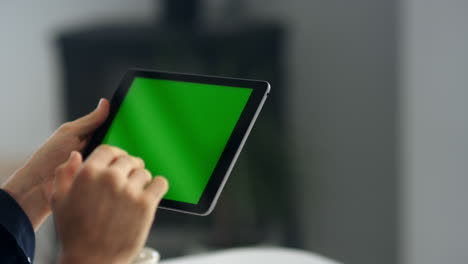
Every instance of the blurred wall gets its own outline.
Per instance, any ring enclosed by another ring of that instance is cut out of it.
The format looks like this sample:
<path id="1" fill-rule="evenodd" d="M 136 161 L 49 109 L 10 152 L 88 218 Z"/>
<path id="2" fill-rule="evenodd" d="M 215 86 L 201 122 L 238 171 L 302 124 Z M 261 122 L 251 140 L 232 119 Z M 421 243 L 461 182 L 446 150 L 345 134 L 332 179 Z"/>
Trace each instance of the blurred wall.
<path id="1" fill-rule="evenodd" d="M 60 117 L 61 106 L 57 104 L 61 96 L 59 88 L 60 69 L 57 64 L 56 51 L 53 40 L 58 30 L 62 30 L 67 27 L 100 21 L 113 21 L 118 19 L 127 18 L 131 20 L 144 20 L 154 15 L 156 11 L 152 0 L 138 1 L 138 4 L 127 0 L 73 1 L 52 0 L 44 1 L 0 1 L 0 72 L 2 79 L 0 90 L 0 119 L 2 123 L 2 128 L 0 132 L 0 148 L 2 152 L 0 156 L 17 156 L 22 157 L 29 154 L 39 144 L 54 130 Z"/>
<path id="2" fill-rule="evenodd" d="M 269 0 L 249 1 L 251 17 L 261 16 L 286 22 L 290 38 L 287 43 L 288 77 L 287 85 L 291 138 L 293 144 L 297 170 L 286 176 L 296 180 L 297 206 L 300 211 L 305 244 L 308 249 L 347 263 L 397 263 L 398 223 L 398 192 L 397 135 L 398 129 L 397 116 L 398 112 L 397 65 L 397 41 L 396 37 L 397 14 L 397 2 L 386 0 L 359 0 L 355 1 L 331 0 L 321 1 L 299 0 L 291 1 Z"/>
<path id="3" fill-rule="evenodd" d="M 403 181 L 404 199 L 402 204 L 404 211 L 402 236 L 403 248 L 403 262 L 412 264 L 467 263 L 468 257 L 468 140 L 468 1 L 450 0 L 441 1 L 435 0 L 409 0 L 402 2 L 402 74 L 402 78 L 403 157 Z"/>
<path id="4" fill-rule="evenodd" d="M 298 208 L 302 213 L 301 221 L 306 248 L 349 263 L 397 263 L 398 244 L 403 252 L 402 263 L 463 263 L 468 259 L 467 202 L 468 170 L 468 105 L 465 101 L 468 96 L 468 30 L 467 1 L 405 0 L 309 1 L 254 0 L 244 2 L 250 16 L 284 21 L 288 27 L 290 38 L 287 43 L 289 107 L 292 146 L 295 154 L 297 171 L 293 172 L 303 176 L 296 181 Z M 103 0 L 99 1 L 20 1 L 0 2 L 0 71 L 3 78 L 0 88 L 0 119 L 2 123 L 0 146 L 3 155 L 22 156 L 29 154 L 58 124 L 61 108 L 59 104 L 60 73 L 52 40 L 57 31 L 70 26 L 122 18 L 133 20 L 148 20 L 156 11 L 152 1 Z M 402 57 L 402 93 L 397 95 L 398 57 Z M 403 156 L 397 160 L 400 125 Z M 402 227 L 398 225 L 399 205 L 403 208 Z M 403 199 L 399 200 L 399 185 L 403 190 Z M 401 184 L 398 179 L 399 171 L 403 174 Z M 403 163 L 400 171 L 399 160 Z"/>
<path id="5" fill-rule="evenodd" d="M 62 115 L 60 80 L 61 71 L 58 62 L 57 53 L 53 41 L 58 31 L 68 27 L 89 23 L 122 20 L 148 20 L 157 11 L 152 0 L 138 1 L 138 6 L 132 1 L 120 0 L 78 1 L 48 0 L 44 1 L 0 1 L 0 73 L 2 80 L 0 87 L 0 119 L 2 123 L 0 134 L 0 158 L 5 162 L 16 164 L 35 149 L 58 126 L 58 122 Z M 41 228 L 37 236 L 36 254 L 35 263 L 51 263 L 56 254 L 53 226 L 50 218 L 45 225 Z"/>

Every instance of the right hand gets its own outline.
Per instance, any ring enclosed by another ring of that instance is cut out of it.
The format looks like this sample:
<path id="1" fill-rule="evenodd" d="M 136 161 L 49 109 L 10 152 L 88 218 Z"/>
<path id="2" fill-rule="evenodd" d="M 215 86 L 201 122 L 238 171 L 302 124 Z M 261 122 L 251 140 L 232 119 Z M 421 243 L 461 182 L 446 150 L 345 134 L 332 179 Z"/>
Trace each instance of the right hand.
<path id="1" fill-rule="evenodd" d="M 156 208 L 168 188 L 168 183 L 163 177 L 157 177 L 151 181 L 152 177 L 148 170 L 144 169 L 144 164 L 141 159 L 129 156 L 124 150 L 102 144 L 83 162 L 80 152 L 73 151 L 66 162 L 57 168 L 54 186 L 55 190 L 52 196 L 52 206 L 59 240 L 61 244 L 60 263 L 130 263 L 142 248 L 146 240 L 155 215 Z"/>

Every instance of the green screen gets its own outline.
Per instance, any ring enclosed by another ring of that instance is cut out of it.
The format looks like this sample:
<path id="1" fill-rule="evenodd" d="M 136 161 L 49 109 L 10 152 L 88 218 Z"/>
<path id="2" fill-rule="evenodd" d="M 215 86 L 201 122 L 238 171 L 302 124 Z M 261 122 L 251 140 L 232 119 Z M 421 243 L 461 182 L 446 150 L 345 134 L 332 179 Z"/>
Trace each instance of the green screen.
<path id="1" fill-rule="evenodd" d="M 126 150 L 129 154 L 143 158 L 147 168 L 153 175 L 164 175 L 169 182 L 169 191 L 163 198 L 188 203 L 197 204 L 223 151 L 230 136 L 250 96 L 252 89 L 226 86 L 144 78 L 137 77 L 133 81 L 107 133 L 104 138 L 103 143 L 119 147 Z"/>

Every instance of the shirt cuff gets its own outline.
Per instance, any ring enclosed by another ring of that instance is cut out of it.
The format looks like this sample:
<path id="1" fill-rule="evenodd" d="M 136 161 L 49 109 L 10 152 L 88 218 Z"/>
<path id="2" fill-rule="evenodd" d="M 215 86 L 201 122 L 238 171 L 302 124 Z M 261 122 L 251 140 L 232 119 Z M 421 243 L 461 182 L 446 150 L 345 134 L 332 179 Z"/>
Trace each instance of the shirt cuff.
<path id="1" fill-rule="evenodd" d="M 29 219 L 21 207 L 12 196 L 5 191 L 0 189 L 0 225 L 11 234 L 30 262 L 32 262 L 34 256 L 35 248 L 35 235 L 33 227 Z"/>

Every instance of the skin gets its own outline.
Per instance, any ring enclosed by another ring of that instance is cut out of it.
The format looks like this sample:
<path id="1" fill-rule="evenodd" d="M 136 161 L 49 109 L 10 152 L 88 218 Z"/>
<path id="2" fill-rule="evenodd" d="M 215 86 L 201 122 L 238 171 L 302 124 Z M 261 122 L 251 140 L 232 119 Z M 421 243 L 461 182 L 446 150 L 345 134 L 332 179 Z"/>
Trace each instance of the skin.
<path id="1" fill-rule="evenodd" d="M 20 169 L 16 171 L 2 187 L 6 191 L 17 201 L 27 215 L 36 231 L 50 214 L 54 211 L 56 228 L 61 246 L 59 263 L 129 263 L 143 246 L 154 218 L 156 209 L 163 195 L 167 192 L 168 184 L 164 178 L 158 177 L 152 180 L 141 159 L 129 156 L 125 151 L 105 145 L 98 147 L 84 163 L 80 153 L 88 143 L 93 133 L 107 118 L 110 106 L 108 100 L 102 99 L 97 108 L 86 116 L 60 126 Z"/>
<path id="2" fill-rule="evenodd" d="M 168 188 L 167 181 L 161 177 L 156 177 L 153 181 L 150 173 L 144 168 L 144 164 L 141 159 L 130 156 L 120 149 L 104 145 L 95 150 L 84 163 L 79 152 L 73 152 L 67 162 L 58 168 L 55 178 L 55 191 L 52 197 L 52 206 L 58 235 L 62 248 L 58 263 L 130 263 L 144 245 L 154 218 L 157 207 Z"/>
<path id="3" fill-rule="evenodd" d="M 31 221 L 35 231 L 37 231 L 46 218 L 51 214 L 50 199 L 53 190 L 54 172 L 59 165 L 66 161 L 72 151 L 77 151 L 81 152 L 87 144 L 93 133 L 106 119 L 109 113 L 110 104 L 107 100 L 101 99 L 96 109 L 87 115 L 74 121 L 65 123 L 58 128 L 21 168 L 16 171 L 2 187 L 6 191 L 17 201 Z"/>

